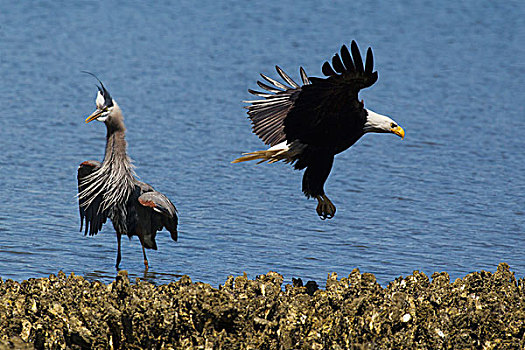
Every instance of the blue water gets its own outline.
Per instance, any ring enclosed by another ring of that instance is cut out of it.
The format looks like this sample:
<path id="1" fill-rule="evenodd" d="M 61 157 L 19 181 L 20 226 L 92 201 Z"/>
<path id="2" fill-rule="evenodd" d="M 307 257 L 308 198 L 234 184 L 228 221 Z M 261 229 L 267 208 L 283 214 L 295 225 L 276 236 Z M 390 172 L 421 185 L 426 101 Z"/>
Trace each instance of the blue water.
<path id="1" fill-rule="evenodd" d="M 495 1 L 448 3 L 429 1 L 345 1 L 257 2 L 253 3 L 205 1 L 157 2 L 3 2 L 0 11 L 0 97 L 2 105 L 0 123 L 0 277 L 18 280 L 49 275 L 59 270 L 109 282 L 115 275 L 116 238 L 110 223 L 94 238 L 80 234 L 76 190 L 76 168 L 83 160 L 103 158 L 106 127 L 101 123 L 84 124 L 84 118 L 94 110 L 95 80 L 80 70 L 96 72 L 125 113 L 130 153 L 139 176 L 172 199 L 180 212 L 180 241 L 173 243 L 166 232 L 157 235 L 158 251 L 147 251 L 151 267 L 145 275 L 139 240 L 124 241 L 122 266 L 133 276 L 164 284 L 186 273 L 194 280 L 219 285 L 229 275 L 247 274 L 251 277 L 273 270 L 283 274 L 288 282 L 295 276 L 324 283 L 328 273 L 335 271 L 342 277 L 355 268 L 375 274 L 382 284 L 418 269 L 425 272 L 448 271 L 453 279 L 481 269 L 494 271 L 499 262 L 507 262 L 519 278 L 525 276 L 524 241 L 525 217 L 525 27 L 525 2 Z M 392 117 L 406 129 L 405 141 L 393 135 L 368 135 L 337 158 L 325 190 L 338 208 L 335 219 L 320 221 L 315 212 L 316 201 L 306 199 L 301 192 L 301 174 L 286 165 L 229 164 L 242 152 L 263 149 L 263 143 L 253 135 L 241 101 L 250 97 L 246 89 L 255 87 L 259 72 L 273 75 L 273 65 L 278 64 L 296 78 L 301 64 L 311 76 L 320 76 L 322 63 L 354 38 L 363 50 L 372 45 L 379 74 L 379 83 L 361 93 L 367 107 Z"/>

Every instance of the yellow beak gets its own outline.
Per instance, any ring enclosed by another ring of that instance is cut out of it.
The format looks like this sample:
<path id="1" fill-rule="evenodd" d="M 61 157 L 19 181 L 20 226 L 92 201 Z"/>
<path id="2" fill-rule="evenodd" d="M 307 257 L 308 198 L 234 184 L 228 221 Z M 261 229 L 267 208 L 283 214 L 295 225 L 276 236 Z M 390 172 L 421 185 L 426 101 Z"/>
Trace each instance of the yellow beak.
<path id="1" fill-rule="evenodd" d="M 98 118 L 98 117 L 105 111 L 97 109 L 89 116 L 85 119 L 85 123 L 88 123 Z"/>
<path id="2" fill-rule="evenodd" d="M 403 139 L 405 135 L 405 133 L 404 129 L 399 126 L 396 127 L 391 129 L 391 132 L 399 136 Z"/>

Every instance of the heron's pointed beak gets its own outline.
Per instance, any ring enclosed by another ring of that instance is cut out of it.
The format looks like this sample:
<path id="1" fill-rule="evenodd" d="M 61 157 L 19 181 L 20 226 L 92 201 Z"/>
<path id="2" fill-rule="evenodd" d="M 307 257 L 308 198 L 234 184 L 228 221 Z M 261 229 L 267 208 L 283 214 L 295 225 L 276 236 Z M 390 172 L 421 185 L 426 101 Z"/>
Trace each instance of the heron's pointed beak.
<path id="1" fill-rule="evenodd" d="M 88 123 L 98 118 L 104 111 L 99 109 L 97 109 L 89 116 L 85 119 L 85 123 Z"/>
<path id="2" fill-rule="evenodd" d="M 405 135 L 405 133 L 404 129 L 399 126 L 396 127 L 391 129 L 391 132 L 397 135 L 403 139 Z"/>

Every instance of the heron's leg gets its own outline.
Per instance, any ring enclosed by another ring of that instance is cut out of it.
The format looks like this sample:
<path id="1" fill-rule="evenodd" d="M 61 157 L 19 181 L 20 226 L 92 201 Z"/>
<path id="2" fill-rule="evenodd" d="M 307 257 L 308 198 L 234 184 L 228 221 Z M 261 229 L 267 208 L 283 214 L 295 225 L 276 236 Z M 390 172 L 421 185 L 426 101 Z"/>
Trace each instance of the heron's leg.
<path id="1" fill-rule="evenodd" d="M 144 263 L 146 271 L 147 270 L 149 266 L 148 264 L 148 260 L 147 259 L 145 250 L 144 245 L 142 245 L 142 249 L 144 258 Z"/>
<path id="2" fill-rule="evenodd" d="M 117 233 L 117 240 L 118 248 L 116 262 L 116 267 L 117 271 L 119 269 L 119 265 L 121 260 L 121 234 L 119 233 Z"/>
<path id="3" fill-rule="evenodd" d="M 148 261 L 146 255 L 144 244 L 143 238 L 142 235 L 139 234 L 138 236 L 141 244 L 143 253 L 145 269 L 147 270 L 149 268 Z"/>
<path id="4" fill-rule="evenodd" d="M 329 219 L 333 218 L 335 214 L 336 210 L 335 206 L 324 193 L 323 195 L 317 196 L 316 197 L 317 201 L 318 199 L 318 204 L 316 209 L 317 213 L 322 220 Z"/>

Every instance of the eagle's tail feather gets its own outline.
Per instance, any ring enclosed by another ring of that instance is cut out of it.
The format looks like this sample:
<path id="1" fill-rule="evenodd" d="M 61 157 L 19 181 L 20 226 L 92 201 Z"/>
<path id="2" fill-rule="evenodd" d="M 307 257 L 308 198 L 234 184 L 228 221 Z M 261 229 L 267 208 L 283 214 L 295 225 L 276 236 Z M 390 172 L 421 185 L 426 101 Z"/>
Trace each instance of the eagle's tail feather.
<path id="1" fill-rule="evenodd" d="M 288 152 L 289 150 L 288 146 L 284 143 L 283 143 L 270 148 L 270 149 L 252 152 L 247 153 L 243 153 L 243 156 L 236 159 L 230 163 L 238 163 L 247 161 L 258 160 L 257 164 L 268 162 L 269 164 L 277 162 L 283 160 L 288 163 L 293 161 L 292 155 Z"/>

